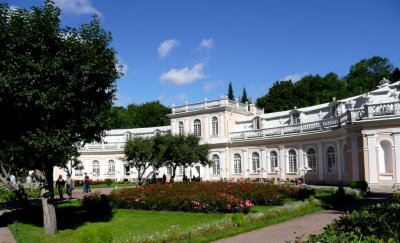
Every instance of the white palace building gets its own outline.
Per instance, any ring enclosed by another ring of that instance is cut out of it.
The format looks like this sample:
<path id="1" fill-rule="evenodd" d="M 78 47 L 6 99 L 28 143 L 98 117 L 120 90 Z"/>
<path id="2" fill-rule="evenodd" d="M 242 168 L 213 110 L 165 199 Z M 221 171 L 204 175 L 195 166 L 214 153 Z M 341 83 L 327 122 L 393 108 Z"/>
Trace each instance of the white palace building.
<path id="1" fill-rule="evenodd" d="M 178 168 L 176 180 L 181 180 L 184 174 L 190 177 L 199 176 L 204 180 L 225 180 L 234 181 L 247 179 L 256 180 L 272 179 L 276 181 L 303 178 L 307 184 L 348 184 L 353 180 L 366 180 L 370 187 L 392 187 L 400 184 L 400 81 L 391 84 L 384 78 L 377 89 L 365 94 L 340 100 L 333 98 L 331 102 L 314 106 L 270 113 L 265 113 L 253 104 L 245 104 L 222 97 L 220 99 L 185 105 L 172 108 L 172 113 L 168 115 L 171 121 L 171 126 L 131 129 L 119 129 L 108 131 L 102 142 L 86 144 L 80 151 L 83 170 L 75 170 L 72 175 L 74 179 L 82 179 L 84 171 L 88 173 L 92 180 L 111 179 L 121 181 L 125 179 L 134 180 L 138 173 L 123 160 L 125 142 L 131 138 L 140 136 L 145 137 L 152 136 L 157 133 L 194 134 L 201 138 L 201 143 L 207 143 L 211 147 L 209 157 L 214 163 L 210 168 L 197 165 L 190 168 Z M 170 171 L 166 168 L 161 168 L 158 173 L 159 178 L 165 173 L 169 177 Z M 55 176 L 61 174 L 60 170 L 56 168 Z"/>

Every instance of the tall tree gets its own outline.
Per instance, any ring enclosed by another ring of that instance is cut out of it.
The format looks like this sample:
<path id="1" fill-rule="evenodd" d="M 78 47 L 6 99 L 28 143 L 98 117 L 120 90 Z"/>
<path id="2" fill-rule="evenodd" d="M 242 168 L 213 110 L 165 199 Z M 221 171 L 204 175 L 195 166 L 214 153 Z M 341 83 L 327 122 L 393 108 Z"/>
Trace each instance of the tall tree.
<path id="1" fill-rule="evenodd" d="M 292 82 L 289 80 L 287 81 L 276 81 L 265 96 L 261 97 L 256 100 L 256 105 L 261 108 L 264 108 L 265 113 L 292 109 L 297 104 L 294 95 L 294 87 Z"/>
<path id="2" fill-rule="evenodd" d="M 22 9 L 12 10 L 5 4 L 0 4 L 0 77 L 0 110 L 5 118 L 1 131 L 0 150 L 8 152 L 18 147 L 18 152 L 2 163 L 7 165 L 16 164 L 22 168 L 36 170 L 43 183 L 42 194 L 43 216 L 45 232 L 51 234 L 57 232 L 57 224 L 54 203 L 53 166 L 64 167 L 82 144 L 96 140 L 99 142 L 105 130 L 109 129 L 110 113 L 116 90 L 115 81 L 121 74 L 117 64 L 116 52 L 110 46 L 111 34 L 103 30 L 97 17 L 93 17 L 90 23 L 82 25 L 78 28 L 60 28 L 60 9 L 54 6 L 52 1 L 46 0 L 43 7 L 33 7 L 29 10 Z"/>
<path id="3" fill-rule="evenodd" d="M 393 82 L 395 82 L 400 81 L 400 70 L 398 67 L 394 69 L 390 77 L 390 81 Z"/>
<path id="4" fill-rule="evenodd" d="M 241 102 L 244 103 L 249 102 L 249 100 L 247 96 L 247 93 L 245 88 L 244 86 L 241 98 Z"/>
<path id="5" fill-rule="evenodd" d="M 389 79 L 394 69 L 388 58 L 384 58 L 377 56 L 373 57 L 368 59 L 363 59 L 357 63 L 351 66 L 349 74 L 345 77 L 347 84 L 347 96 L 358 95 L 369 91 L 375 88 L 384 77 Z"/>
<path id="6" fill-rule="evenodd" d="M 232 85 L 232 83 L 230 80 L 228 88 L 228 92 L 227 96 L 228 94 L 228 99 L 233 100 L 235 99 Z"/>

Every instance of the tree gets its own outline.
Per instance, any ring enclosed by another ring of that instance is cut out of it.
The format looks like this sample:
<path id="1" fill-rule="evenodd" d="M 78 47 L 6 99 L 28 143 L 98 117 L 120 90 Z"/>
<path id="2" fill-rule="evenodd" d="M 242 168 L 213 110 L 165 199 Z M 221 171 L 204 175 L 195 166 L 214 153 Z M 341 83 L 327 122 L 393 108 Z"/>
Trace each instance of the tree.
<path id="1" fill-rule="evenodd" d="M 142 185 L 143 182 L 142 179 L 144 175 L 148 168 L 154 164 L 156 156 L 154 149 L 154 138 L 147 138 L 137 137 L 128 141 L 124 149 L 125 157 L 125 161 L 126 161 L 138 171 L 138 185 Z"/>
<path id="2" fill-rule="evenodd" d="M 235 99 L 234 95 L 231 81 L 230 80 L 228 88 L 228 92 L 227 96 L 228 94 L 228 99 L 233 100 Z"/>
<path id="3" fill-rule="evenodd" d="M 384 58 L 377 56 L 375 56 L 369 59 L 363 59 L 359 62 L 351 66 L 349 74 L 345 77 L 347 84 L 347 97 L 361 94 L 369 91 L 375 88 L 384 77 L 389 78 L 394 70 L 393 66 L 390 62 L 388 58 Z"/>
<path id="4" fill-rule="evenodd" d="M 294 95 L 294 87 L 292 82 L 289 80 L 287 81 L 276 81 L 265 96 L 261 97 L 256 100 L 256 105 L 261 108 L 264 108 L 265 113 L 292 109 L 297 104 L 296 99 Z"/>
<path id="5" fill-rule="evenodd" d="M 0 110 L 5 118 L 1 131 L 0 150 L 8 154 L 14 150 L 18 151 L 1 162 L 6 165 L 17 165 L 21 168 L 35 170 L 38 177 L 43 182 L 42 195 L 43 216 L 45 232 L 51 234 L 57 232 L 57 224 L 54 203 L 53 166 L 63 167 L 84 143 L 101 140 L 104 131 L 110 129 L 109 125 L 112 103 L 116 93 L 115 80 L 121 75 L 115 52 L 110 46 L 112 35 L 102 29 L 99 20 L 95 15 L 90 22 L 77 28 L 60 28 L 60 11 L 51 1 L 47 0 L 42 7 L 33 7 L 29 10 L 22 9 L 10 10 L 6 4 L 0 4 L 0 77 Z"/>
<path id="6" fill-rule="evenodd" d="M 243 89 L 241 100 L 242 103 L 246 103 L 247 102 L 248 104 L 249 100 L 247 96 L 247 93 L 245 87 Z"/>
<path id="7" fill-rule="evenodd" d="M 390 77 L 390 81 L 395 82 L 400 81 L 400 70 L 398 67 L 394 69 Z"/>
<path id="8" fill-rule="evenodd" d="M 208 158 L 209 145 L 205 144 L 201 145 L 199 144 L 200 138 L 196 136 L 192 135 L 185 136 L 183 135 L 163 135 L 165 136 L 160 136 L 161 142 L 158 143 L 159 147 L 158 152 L 158 160 L 165 166 L 169 166 L 172 168 L 172 172 L 170 182 L 174 182 L 174 179 L 176 175 L 176 170 L 178 166 L 182 166 L 186 167 L 191 166 L 196 163 L 200 163 L 202 165 L 211 165 L 211 161 Z"/>

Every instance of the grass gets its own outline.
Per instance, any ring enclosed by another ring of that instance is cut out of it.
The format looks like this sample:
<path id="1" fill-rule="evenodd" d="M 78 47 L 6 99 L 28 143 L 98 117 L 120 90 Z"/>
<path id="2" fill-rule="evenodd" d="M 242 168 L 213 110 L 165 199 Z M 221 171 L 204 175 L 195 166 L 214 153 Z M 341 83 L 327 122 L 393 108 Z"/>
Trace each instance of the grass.
<path id="1" fill-rule="evenodd" d="M 100 219 L 91 217 L 85 213 L 79 205 L 77 201 L 72 201 L 61 204 L 57 206 L 58 232 L 54 235 L 44 235 L 41 212 L 41 208 L 37 208 L 31 211 L 29 215 L 19 213 L 15 213 L 8 215 L 8 219 L 9 227 L 18 242 L 60 242 L 64 243 L 71 242 L 97 242 L 97 236 L 102 235 L 100 242 L 105 242 L 103 237 L 115 240 L 119 239 L 124 240 L 124 237 L 137 235 L 150 234 L 168 229 L 177 224 L 181 229 L 220 219 L 225 216 L 218 214 L 207 214 L 159 211 L 125 210 L 114 210 L 112 214 Z M 18 222 L 13 220 L 18 218 Z"/>
<path id="2" fill-rule="evenodd" d="M 91 185 L 90 186 L 91 189 L 98 188 L 106 188 L 119 187 L 130 187 L 138 185 L 136 184 L 138 183 L 128 182 L 112 182 L 111 185 L 110 185 L 106 183 L 93 184 Z M 75 186 L 75 188 L 80 189 L 84 188 L 82 187 L 84 186 Z"/>
<path id="3" fill-rule="evenodd" d="M 240 227 L 236 227 L 228 230 L 218 232 L 213 234 L 200 237 L 191 238 L 191 242 L 209 242 L 225 238 L 234 236 L 240 234 L 251 231 L 271 225 L 276 224 L 293 219 L 299 217 L 317 212 L 323 209 L 320 207 L 315 207 L 313 208 L 308 208 L 304 210 L 288 213 L 284 215 L 250 224 L 245 225 Z M 261 211 L 266 211 L 266 209 L 262 209 Z M 186 241 L 180 241 L 183 242 L 188 242 Z"/>

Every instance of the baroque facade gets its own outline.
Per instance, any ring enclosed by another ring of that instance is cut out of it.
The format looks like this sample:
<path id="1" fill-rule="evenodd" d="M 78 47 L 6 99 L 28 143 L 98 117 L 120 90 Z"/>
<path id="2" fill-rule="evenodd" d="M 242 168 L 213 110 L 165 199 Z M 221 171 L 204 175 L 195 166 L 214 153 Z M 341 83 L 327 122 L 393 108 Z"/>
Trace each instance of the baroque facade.
<path id="1" fill-rule="evenodd" d="M 83 179 L 83 172 L 88 172 L 92 179 L 134 180 L 137 176 L 137 172 L 123 161 L 123 148 L 128 139 L 138 136 L 152 136 L 157 133 L 192 134 L 199 136 L 202 143 L 210 144 L 209 158 L 214 162 L 210 168 L 196 165 L 191 168 L 178 168 L 176 181 L 182 179 L 183 175 L 190 177 L 199 176 L 204 180 L 242 180 L 246 179 L 259 180 L 272 179 L 277 181 L 303 178 L 307 184 L 348 184 L 353 180 L 366 180 L 371 187 L 394 186 L 400 183 L 400 81 L 390 84 L 385 78 L 375 90 L 365 94 L 340 100 L 333 98 L 331 102 L 304 108 L 294 108 L 290 110 L 265 114 L 253 104 L 245 104 L 222 97 L 216 100 L 174 107 L 170 116 L 171 126 L 131 129 L 118 129 L 109 131 L 101 143 L 86 144 L 80 151 L 83 170 L 75 170 L 72 176 L 76 179 Z M 170 175 L 168 168 L 161 168 L 157 176 Z M 54 176 L 62 173 L 57 168 Z"/>

